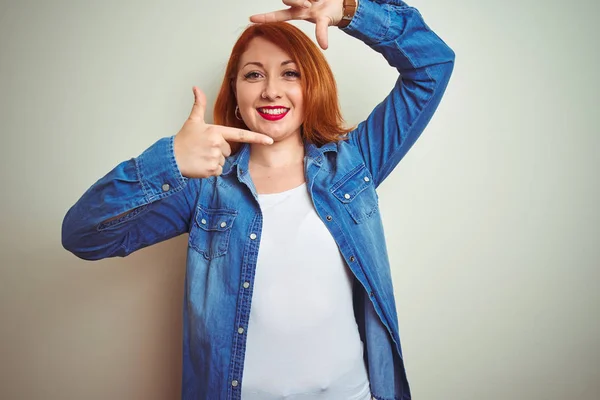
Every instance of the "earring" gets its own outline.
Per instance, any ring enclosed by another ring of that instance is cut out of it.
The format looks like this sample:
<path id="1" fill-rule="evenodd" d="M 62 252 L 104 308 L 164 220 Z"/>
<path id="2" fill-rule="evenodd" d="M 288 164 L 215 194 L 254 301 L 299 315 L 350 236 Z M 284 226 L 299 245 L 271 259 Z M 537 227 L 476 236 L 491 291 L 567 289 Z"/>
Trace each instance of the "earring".
<path id="1" fill-rule="evenodd" d="M 239 108 L 236 104 L 236 107 L 234 113 L 235 117 L 239 120 L 242 120 L 241 116 L 238 116 L 239 112 Z"/>

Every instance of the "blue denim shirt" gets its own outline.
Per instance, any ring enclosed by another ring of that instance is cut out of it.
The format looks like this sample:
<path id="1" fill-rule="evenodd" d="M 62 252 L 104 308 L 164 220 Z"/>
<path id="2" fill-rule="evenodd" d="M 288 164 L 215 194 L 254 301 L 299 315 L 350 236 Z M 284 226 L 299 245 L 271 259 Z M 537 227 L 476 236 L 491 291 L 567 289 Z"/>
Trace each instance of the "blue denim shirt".
<path id="1" fill-rule="evenodd" d="M 183 362 L 182 399 L 240 399 L 245 356 L 246 336 L 250 313 L 254 278 L 263 222 L 256 191 L 248 171 L 250 150 L 248 144 L 227 159 L 221 176 L 202 179 L 189 179 L 182 176 L 175 160 L 172 136 L 158 141 L 138 157 L 122 163 L 93 185 L 68 212 L 63 223 L 63 246 L 81 258 L 91 260 L 127 255 L 139 249 L 184 233 L 189 233 L 189 240 L 183 310 Z M 355 279 L 354 310 L 364 348 L 372 395 L 378 400 L 411 399 L 402 355 L 392 282 L 376 188 L 388 176 L 425 128 L 442 98 L 453 68 L 454 53 L 425 23 L 417 10 L 398 0 L 361 0 L 352 22 L 344 31 L 361 40 L 383 56 L 401 74 L 392 91 L 345 140 L 320 147 L 305 143 L 305 178 L 316 211 L 329 230 Z"/>

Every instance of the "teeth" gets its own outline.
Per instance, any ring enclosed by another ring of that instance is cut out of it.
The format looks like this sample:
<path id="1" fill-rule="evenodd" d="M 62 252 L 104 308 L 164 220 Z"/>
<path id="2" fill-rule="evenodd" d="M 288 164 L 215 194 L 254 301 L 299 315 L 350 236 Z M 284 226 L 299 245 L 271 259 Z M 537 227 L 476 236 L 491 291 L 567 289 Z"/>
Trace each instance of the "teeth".
<path id="1" fill-rule="evenodd" d="M 273 115 L 279 115 L 284 113 L 288 111 L 286 110 L 288 109 L 282 108 L 278 109 L 260 109 L 258 110 L 262 113 Z"/>

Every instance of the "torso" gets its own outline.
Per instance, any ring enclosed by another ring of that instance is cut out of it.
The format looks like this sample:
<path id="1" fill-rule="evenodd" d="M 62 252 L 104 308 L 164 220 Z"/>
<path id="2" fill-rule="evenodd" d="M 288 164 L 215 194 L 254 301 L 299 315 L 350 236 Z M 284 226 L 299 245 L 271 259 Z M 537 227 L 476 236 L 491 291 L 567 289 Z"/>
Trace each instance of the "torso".
<path id="1" fill-rule="evenodd" d="M 284 167 L 268 167 L 249 161 L 248 169 L 260 201 L 264 222 L 258 259 L 245 360 L 243 397 L 247 399 L 278 399 L 283 396 L 299 400 L 316 398 L 325 399 L 340 398 L 362 400 L 370 397 L 368 380 L 362 346 L 353 313 L 351 272 L 347 268 L 334 240 L 314 209 L 305 184 L 305 165 L 303 160 Z"/>
<path id="2" fill-rule="evenodd" d="M 335 241 L 317 214 L 305 184 L 301 184 L 295 188 L 279 193 L 258 195 L 264 221 L 256 269 L 247 337 L 242 390 L 242 398 L 248 400 L 276 400 L 284 398 L 292 400 L 323 399 L 370 400 L 369 384 L 363 352 L 363 348 L 353 310 L 353 277 L 338 249 Z"/>

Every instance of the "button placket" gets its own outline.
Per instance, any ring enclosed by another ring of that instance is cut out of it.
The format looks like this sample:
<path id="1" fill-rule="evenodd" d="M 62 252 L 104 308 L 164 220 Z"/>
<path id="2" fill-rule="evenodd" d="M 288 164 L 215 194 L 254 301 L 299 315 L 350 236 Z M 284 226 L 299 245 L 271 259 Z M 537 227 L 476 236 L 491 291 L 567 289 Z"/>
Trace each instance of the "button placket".
<path id="1" fill-rule="evenodd" d="M 258 214 L 253 221 L 247 234 L 250 241 L 245 243 L 250 246 L 252 256 L 242 264 L 240 279 L 241 283 L 239 288 L 237 309 L 236 314 L 236 320 L 233 333 L 233 346 L 231 354 L 232 360 L 232 365 L 229 377 L 231 384 L 229 393 L 236 399 L 239 394 L 241 383 L 241 371 L 243 371 L 244 359 L 243 347 L 247 338 L 246 331 L 249 320 L 251 293 L 251 285 L 254 278 L 254 270 L 257 260 L 259 231 L 261 233 L 262 225 L 262 220 Z"/>

